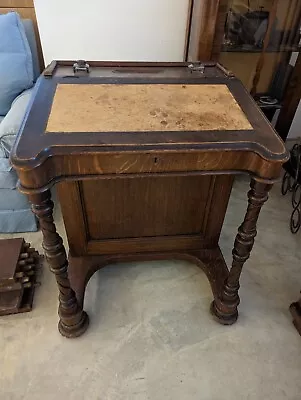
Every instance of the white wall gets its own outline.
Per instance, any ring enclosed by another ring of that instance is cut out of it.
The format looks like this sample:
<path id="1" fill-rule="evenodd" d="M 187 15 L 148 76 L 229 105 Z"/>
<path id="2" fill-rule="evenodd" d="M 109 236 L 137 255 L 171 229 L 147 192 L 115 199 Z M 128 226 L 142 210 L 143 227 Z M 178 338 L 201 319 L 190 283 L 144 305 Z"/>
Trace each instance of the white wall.
<path id="1" fill-rule="evenodd" d="M 34 0 L 44 56 L 46 65 L 53 59 L 75 60 L 79 59 L 94 60 L 130 60 L 153 61 L 183 61 L 189 0 L 54 0 Z"/>

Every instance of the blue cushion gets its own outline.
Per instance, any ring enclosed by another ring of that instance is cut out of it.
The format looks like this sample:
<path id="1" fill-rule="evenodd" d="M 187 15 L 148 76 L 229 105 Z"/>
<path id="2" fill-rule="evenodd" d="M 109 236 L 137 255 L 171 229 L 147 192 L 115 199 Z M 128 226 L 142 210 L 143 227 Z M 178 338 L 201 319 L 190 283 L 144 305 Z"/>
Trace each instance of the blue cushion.
<path id="1" fill-rule="evenodd" d="M 18 132 L 24 117 L 28 103 L 29 103 L 33 88 L 31 88 L 22 92 L 13 102 L 9 111 L 0 124 L 0 157 L 8 157 L 15 140 L 16 136 Z"/>
<path id="2" fill-rule="evenodd" d="M 18 178 L 16 173 L 13 169 L 8 159 L 6 158 L 0 158 L 0 191 L 2 188 L 7 189 L 15 189 L 17 185 L 17 182 Z"/>
<path id="3" fill-rule="evenodd" d="M 0 210 L 0 233 L 14 233 L 33 232 L 37 231 L 38 227 L 36 219 L 30 208 L 26 209 L 16 210 Z"/>
<path id="4" fill-rule="evenodd" d="M 30 47 L 32 58 L 33 63 L 34 81 L 36 81 L 40 74 L 40 69 L 41 71 L 39 60 L 37 46 L 36 40 L 33 23 L 32 20 L 27 19 L 23 19 L 25 20 L 22 20 L 25 31 L 26 36 Z"/>
<path id="5" fill-rule="evenodd" d="M 33 84 L 34 77 L 33 74 L 33 64 L 31 52 L 25 32 L 24 27 L 18 14 L 14 12 L 11 12 L 6 14 L 0 15 L 0 115 L 6 115 L 10 108 L 13 100 L 24 90 L 30 88 Z"/>
<path id="6" fill-rule="evenodd" d="M 30 205 L 26 197 L 18 191 L 16 187 L 18 178 L 16 173 L 11 166 L 8 159 L 4 158 L 0 158 L 0 233 L 27 232 L 37 230 L 37 222 L 35 217 L 31 210 Z"/>
<path id="7" fill-rule="evenodd" d="M 23 194 L 19 192 L 17 188 L 13 189 L 9 189 L 1 188 L 0 191 L 0 211 L 17 210 L 21 210 L 30 209 L 30 205 L 29 205 L 27 197 Z"/>

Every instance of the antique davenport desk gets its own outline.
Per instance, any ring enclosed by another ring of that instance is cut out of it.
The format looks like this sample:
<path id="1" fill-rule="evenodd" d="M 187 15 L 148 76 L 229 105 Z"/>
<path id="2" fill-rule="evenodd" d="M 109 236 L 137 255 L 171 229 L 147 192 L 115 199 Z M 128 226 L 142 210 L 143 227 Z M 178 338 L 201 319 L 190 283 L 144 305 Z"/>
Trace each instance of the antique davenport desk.
<path id="1" fill-rule="evenodd" d="M 244 262 L 248 259 L 256 236 L 256 223 L 261 208 L 274 181 L 278 179 L 283 162 L 288 159 L 285 147 L 239 80 L 218 64 L 146 63 L 65 62 L 54 62 L 48 66 L 36 85 L 35 93 L 13 150 L 11 160 L 19 175 L 21 191 L 29 197 L 33 211 L 40 221 L 46 257 L 56 278 L 59 291 L 59 332 L 66 337 L 75 337 L 84 333 L 88 326 L 88 316 L 83 310 L 85 286 L 94 272 L 107 264 L 121 261 L 175 258 L 190 260 L 202 267 L 210 282 L 214 298 L 211 308 L 212 315 L 222 324 L 231 324 L 237 321 L 239 300 L 239 279 Z M 218 245 L 219 237 L 231 190 L 234 174 L 247 173 L 251 179 L 247 210 L 234 243 L 232 266 L 228 270 Z M 69 259 L 54 223 L 50 188 L 56 183 L 69 243 Z"/>

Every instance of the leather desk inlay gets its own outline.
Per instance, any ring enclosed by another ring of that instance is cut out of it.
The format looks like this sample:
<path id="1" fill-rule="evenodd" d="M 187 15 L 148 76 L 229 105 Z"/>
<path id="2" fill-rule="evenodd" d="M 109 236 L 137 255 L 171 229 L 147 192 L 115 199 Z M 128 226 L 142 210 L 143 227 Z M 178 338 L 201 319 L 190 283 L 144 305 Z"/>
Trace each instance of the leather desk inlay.
<path id="1" fill-rule="evenodd" d="M 102 84 L 98 85 L 88 84 L 59 84 L 57 87 L 46 131 L 51 132 L 64 132 L 68 133 L 83 132 L 104 132 L 179 131 L 219 130 L 251 130 L 252 127 L 226 85 L 202 85 L 160 84 L 122 85 Z"/>

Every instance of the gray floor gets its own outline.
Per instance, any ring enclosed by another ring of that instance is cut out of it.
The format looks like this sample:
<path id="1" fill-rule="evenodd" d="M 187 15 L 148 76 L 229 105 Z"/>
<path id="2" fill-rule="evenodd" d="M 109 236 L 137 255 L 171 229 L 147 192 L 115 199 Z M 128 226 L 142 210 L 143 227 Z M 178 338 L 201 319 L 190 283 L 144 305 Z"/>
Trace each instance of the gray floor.
<path id="1" fill-rule="evenodd" d="M 79 339 L 69 340 L 62 338 L 57 331 L 57 292 L 52 275 L 44 268 L 41 287 L 36 291 L 34 311 L 26 314 L 0 318 L 0 400 L 14 399 L 39 400 L 43 399 L 100 400 L 171 400 L 296 399 L 301 399 L 301 338 L 293 327 L 288 309 L 289 304 L 297 299 L 301 284 L 301 232 L 294 236 L 289 231 L 288 222 L 291 211 L 290 199 L 279 194 L 279 186 L 275 186 L 267 205 L 262 212 L 259 224 L 259 232 L 251 259 L 247 263 L 242 277 L 240 315 L 238 322 L 230 327 L 221 326 L 212 320 L 208 310 L 212 298 L 209 285 L 203 272 L 194 265 L 181 261 L 136 263 L 111 266 L 100 271 L 93 276 L 88 286 L 85 307 L 90 316 L 91 324 L 86 334 Z M 230 262 L 234 236 L 245 211 L 247 183 L 240 179 L 235 185 L 220 243 L 226 258 Z M 25 235 L 28 241 L 40 249 L 40 233 Z M 62 229 L 59 211 L 56 217 Z"/>

